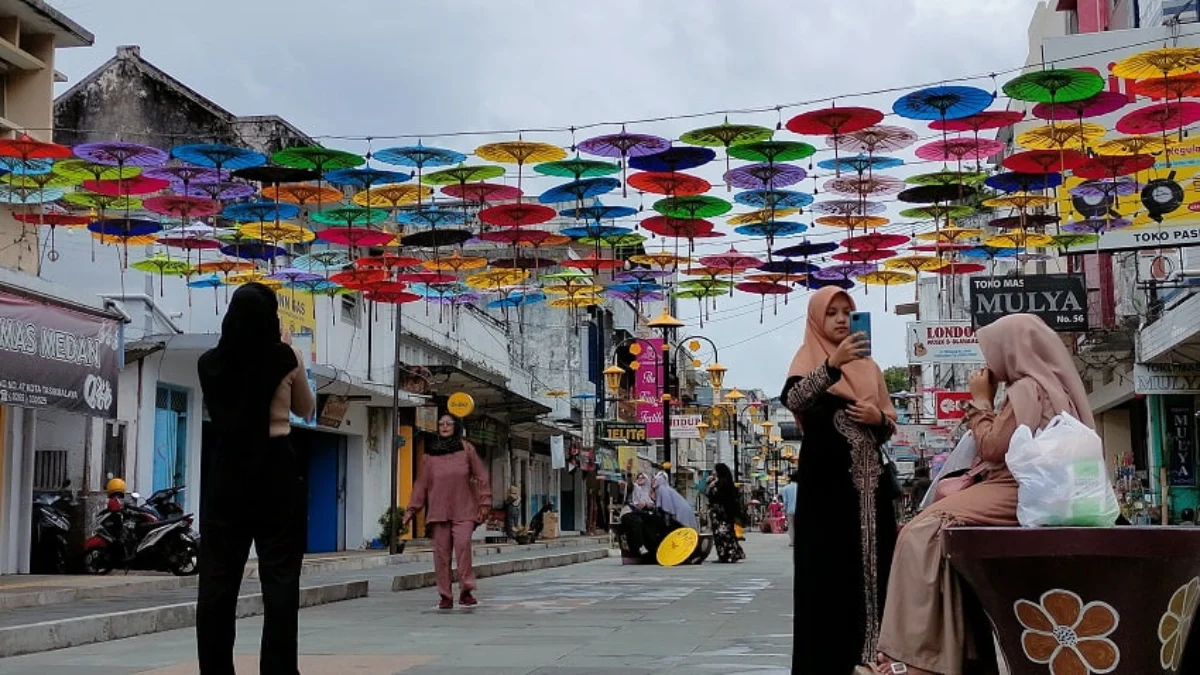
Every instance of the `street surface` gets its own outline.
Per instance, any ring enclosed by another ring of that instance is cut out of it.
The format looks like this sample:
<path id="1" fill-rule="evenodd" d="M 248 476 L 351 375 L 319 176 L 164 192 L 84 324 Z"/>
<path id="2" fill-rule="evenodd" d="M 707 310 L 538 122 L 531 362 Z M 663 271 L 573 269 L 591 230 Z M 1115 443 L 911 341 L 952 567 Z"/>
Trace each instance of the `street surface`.
<path id="1" fill-rule="evenodd" d="M 751 533 L 745 546 L 749 559 L 733 566 L 714 563 L 688 567 L 622 566 L 618 557 L 568 567 L 480 580 L 478 608 L 438 612 L 434 588 L 393 594 L 372 590 L 372 597 L 302 611 L 300 616 L 301 672 L 305 675 L 568 675 L 606 674 L 637 675 L 711 674 L 716 675 L 786 675 L 790 661 L 792 577 L 791 553 L 786 536 Z M 183 630 L 31 656 L 0 660 L 0 675 L 195 675 L 194 631 Z M 239 675 L 255 675 L 261 618 L 239 622 Z"/>

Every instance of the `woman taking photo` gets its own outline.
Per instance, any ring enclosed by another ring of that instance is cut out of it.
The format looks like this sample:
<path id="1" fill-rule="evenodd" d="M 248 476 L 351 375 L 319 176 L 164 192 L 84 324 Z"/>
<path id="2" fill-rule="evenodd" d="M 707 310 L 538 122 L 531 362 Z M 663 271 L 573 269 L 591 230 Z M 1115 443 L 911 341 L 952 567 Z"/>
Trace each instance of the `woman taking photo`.
<path id="1" fill-rule="evenodd" d="M 709 505 L 710 522 L 713 529 L 713 542 L 717 550 L 719 562 L 732 563 L 745 558 L 745 554 L 738 540 L 735 524 L 742 519 L 741 499 L 730 469 L 725 463 L 719 463 L 714 466 L 714 473 L 709 476 L 706 492 Z"/>
<path id="2" fill-rule="evenodd" d="M 238 593 L 252 543 L 256 548 L 264 607 L 260 668 L 262 674 L 293 675 L 297 672 L 299 583 L 305 540 L 306 493 L 300 465 L 289 441 L 290 412 L 305 418 L 312 414 L 315 405 L 299 352 L 288 344 L 290 336 L 282 332 L 275 293 L 262 284 L 250 283 L 239 288 L 231 297 L 217 346 L 201 356 L 197 365 L 203 398 L 213 428 L 213 443 L 204 445 L 201 460 L 200 528 L 202 540 L 196 629 L 200 672 L 204 675 L 232 675 Z"/>
<path id="3" fill-rule="evenodd" d="M 488 473 L 473 445 L 463 439 L 458 419 L 445 413 L 439 418 L 437 436 L 425 449 L 424 457 L 405 518 L 406 527 L 413 520 L 418 510 L 426 508 L 426 520 L 432 532 L 436 581 L 440 596 L 439 609 L 452 609 L 454 605 L 452 593 L 452 552 L 457 565 L 460 588 L 459 603 L 467 607 L 478 604 L 472 593 L 477 586 L 472 564 L 472 534 L 478 525 L 485 522 L 490 511 L 492 498 Z"/>
<path id="4" fill-rule="evenodd" d="M 1060 336 L 1033 314 L 1008 315 L 976 332 L 987 367 L 970 377 L 969 388 L 973 399 L 965 417 L 977 446 L 976 466 L 969 475 L 977 475 L 977 482 L 930 505 L 902 529 L 897 546 L 879 645 L 881 672 L 899 675 L 961 675 L 967 660 L 994 658 L 989 625 L 967 616 L 962 605 L 963 587 L 944 556 L 943 529 L 955 526 L 1017 526 L 1018 484 L 1004 462 L 1013 433 L 1021 424 L 1036 432 L 1064 411 L 1090 427 L 1095 425 L 1083 383 Z M 994 411 L 997 383 L 1006 383 L 1005 403 Z M 982 631 L 970 631 L 977 624 Z"/>
<path id="5" fill-rule="evenodd" d="M 884 479 L 881 447 L 895 431 L 895 416 L 880 368 L 867 356 L 868 346 L 863 334 L 850 335 L 849 318 L 856 305 L 846 292 L 833 286 L 815 292 L 809 302 L 804 340 L 793 360 L 780 399 L 794 415 L 805 436 L 799 459 L 795 525 L 794 646 L 792 673 L 846 675 L 875 662 L 879 626 L 897 527 L 889 481 Z"/>

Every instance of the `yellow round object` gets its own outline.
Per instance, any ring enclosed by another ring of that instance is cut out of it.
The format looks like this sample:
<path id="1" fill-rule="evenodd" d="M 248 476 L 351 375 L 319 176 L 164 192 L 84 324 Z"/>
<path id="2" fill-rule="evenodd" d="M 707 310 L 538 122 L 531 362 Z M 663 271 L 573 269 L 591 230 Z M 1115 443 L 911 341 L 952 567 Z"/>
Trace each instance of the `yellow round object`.
<path id="1" fill-rule="evenodd" d="M 117 492 L 124 493 L 127 487 L 125 482 L 123 479 L 114 477 L 107 482 L 106 488 L 106 492 L 111 493 Z"/>
<path id="2" fill-rule="evenodd" d="M 688 560 L 695 550 L 699 542 L 699 535 L 697 531 L 691 528 L 680 528 L 670 533 L 659 545 L 656 556 L 659 564 L 666 567 L 672 567 L 683 563 Z"/>
<path id="3" fill-rule="evenodd" d="M 734 528 L 734 533 L 736 538 L 741 539 L 744 537 L 744 531 L 741 525 L 735 523 Z"/>
<path id="4" fill-rule="evenodd" d="M 641 343 L 634 342 L 629 345 L 628 349 L 629 353 L 635 356 L 640 355 L 643 350 Z"/>
<path id="5" fill-rule="evenodd" d="M 464 392 L 458 392 L 451 395 L 447 402 L 447 409 L 449 413 L 459 418 L 464 418 L 469 415 L 474 409 L 475 403 L 472 397 L 468 394 Z"/>

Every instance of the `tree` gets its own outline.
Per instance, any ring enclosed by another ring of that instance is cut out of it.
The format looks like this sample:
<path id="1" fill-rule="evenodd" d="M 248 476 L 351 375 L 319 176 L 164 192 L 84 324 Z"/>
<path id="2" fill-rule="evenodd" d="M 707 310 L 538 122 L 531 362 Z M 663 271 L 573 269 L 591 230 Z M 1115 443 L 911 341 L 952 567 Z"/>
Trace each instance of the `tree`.
<path id="1" fill-rule="evenodd" d="M 908 389 L 910 381 L 908 368 L 905 366 L 892 366 L 883 371 L 885 382 L 889 393 L 892 394 Z"/>

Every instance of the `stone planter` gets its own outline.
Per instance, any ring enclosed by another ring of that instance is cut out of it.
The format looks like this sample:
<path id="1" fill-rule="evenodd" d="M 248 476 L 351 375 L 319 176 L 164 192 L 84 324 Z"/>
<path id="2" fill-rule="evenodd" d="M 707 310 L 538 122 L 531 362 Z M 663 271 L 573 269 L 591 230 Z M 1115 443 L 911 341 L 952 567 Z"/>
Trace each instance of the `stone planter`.
<path id="1" fill-rule="evenodd" d="M 995 630 L 1011 675 L 1083 675 L 1133 672 L 1139 675 L 1171 675 L 1182 672 L 1183 657 L 1200 597 L 1200 529 L 1149 527 L 1115 527 L 1109 528 L 954 528 L 945 531 L 948 559 L 978 597 Z"/>

